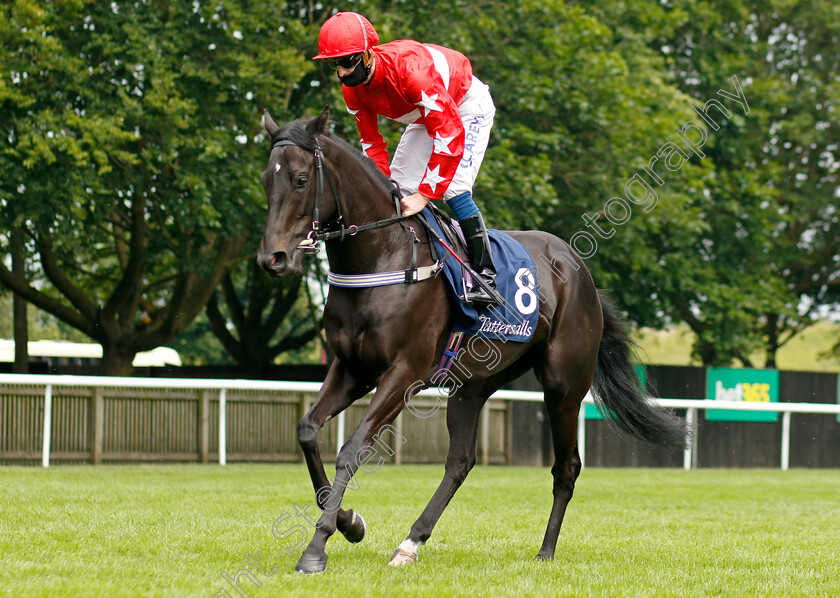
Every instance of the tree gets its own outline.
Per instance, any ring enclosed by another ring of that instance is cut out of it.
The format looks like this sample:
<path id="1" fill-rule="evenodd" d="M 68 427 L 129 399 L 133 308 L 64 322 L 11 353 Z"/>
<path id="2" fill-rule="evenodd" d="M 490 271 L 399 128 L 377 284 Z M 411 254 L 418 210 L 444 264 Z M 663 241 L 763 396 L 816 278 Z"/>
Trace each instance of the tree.
<path id="1" fill-rule="evenodd" d="M 15 344 L 13 371 L 15 373 L 25 374 L 29 372 L 29 363 L 28 344 L 29 338 L 28 331 L 27 304 L 25 299 L 17 294 L 13 296 L 13 337 Z M 10 232 L 10 244 L 12 264 L 12 272 L 17 276 L 21 277 L 25 276 L 25 270 L 23 236 L 19 228 Z"/>
<path id="2" fill-rule="evenodd" d="M 300 292 L 306 283 L 305 279 L 298 279 L 279 281 L 270 278 L 260 269 L 255 260 L 247 260 L 236 270 L 228 273 L 223 279 L 219 291 L 211 297 L 207 305 L 207 314 L 213 333 L 221 342 L 230 356 L 240 365 L 261 369 L 272 364 L 281 353 L 301 348 L 317 337 L 320 327 L 320 314 L 315 319 L 300 301 Z M 238 278 L 245 278 L 244 282 L 237 285 L 234 281 Z"/>
<path id="3" fill-rule="evenodd" d="M 817 309 L 840 303 L 840 273 L 836 146 L 838 74 L 836 47 L 840 31 L 836 9 L 824 2 L 745 1 L 709 2 L 697 0 L 663 3 L 650 0 L 564 3 L 559 1 L 507 3 L 456 0 L 444 3 L 369 3 L 365 8 L 384 40 L 408 37 L 455 47 L 470 56 L 477 76 L 490 85 L 497 107 L 496 125 L 475 194 L 493 226 L 546 229 L 572 242 L 586 258 L 599 285 L 611 287 L 631 319 L 641 326 L 686 321 L 697 335 L 694 355 L 707 365 L 753 364 L 751 354 L 763 349 L 772 368 L 776 350 L 811 322 Z M 716 120 L 717 131 L 691 108 L 735 92 L 733 74 L 746 95 L 745 107 L 729 101 L 730 116 Z M 657 184 L 645 168 L 669 142 L 681 146 L 676 165 Z M 636 174 L 657 194 L 655 206 L 637 205 L 624 195 L 626 187 Z M 698 121 L 707 128 L 705 144 L 693 153 L 680 133 L 699 139 L 699 131 L 685 126 Z M 322 92 L 325 74 L 315 70 L 301 96 Z M 351 119 L 339 116 L 337 130 L 351 138 L 355 133 Z M 399 128 L 385 126 L 386 138 L 397 139 Z M 330 84 L 337 102 L 339 86 Z"/>
<path id="4" fill-rule="evenodd" d="M 452 46 L 470 56 L 476 75 L 489 85 L 497 107 L 496 124 L 475 193 L 493 226 L 500 228 L 540 228 L 568 240 L 588 262 L 598 286 L 613 288 L 617 299 L 635 323 L 655 326 L 667 321 L 671 308 L 665 291 L 676 274 L 671 261 L 687 249 L 705 224 L 697 218 L 699 208 L 691 198 L 702 195 L 702 181 L 710 168 L 695 159 L 668 173 L 658 187 L 644 169 L 663 144 L 674 140 L 683 122 L 691 117 L 690 99 L 673 85 L 661 55 L 648 44 L 662 29 L 672 27 L 671 18 L 655 3 L 631 3 L 626 11 L 637 10 L 637 23 L 611 21 L 595 3 L 568 4 L 560 1 L 507 3 L 477 1 L 429 5 L 420 2 L 387 14 L 397 37 L 410 30 L 413 20 L 421 24 L 415 34 L 421 39 Z M 625 197 L 629 181 L 643 181 L 650 189 L 650 197 L 643 199 L 641 182 L 629 183 L 640 202 Z"/>
<path id="5" fill-rule="evenodd" d="M 0 262 L 0 281 L 15 293 L 103 344 L 102 373 L 127 374 L 134 354 L 164 344 L 182 331 L 199 313 L 233 263 L 252 248 L 247 245 L 255 222 L 259 222 L 264 201 L 259 182 L 263 148 L 259 114 L 269 104 L 281 115 L 295 83 L 310 66 L 295 46 L 303 34 L 299 23 L 285 19 L 278 2 L 179 3 L 103 3 L 79 1 L 47 4 L 20 3 L 4 8 L 0 27 L 0 61 L 7 76 L 0 84 L 0 203 L 0 245 L 9 254 L 12 230 L 24 231 L 27 267 L 25 276 Z"/>
<path id="6" fill-rule="evenodd" d="M 749 102 L 749 114 L 734 112 L 724 134 L 718 134 L 706 152 L 715 166 L 715 174 L 707 182 L 709 201 L 703 215 L 713 224 L 695 241 L 696 255 L 721 283 L 714 294 L 727 290 L 717 303 L 703 299 L 711 294 L 699 288 L 683 297 L 696 305 L 697 321 L 702 345 L 711 352 L 721 339 L 710 332 L 721 318 L 737 323 L 744 343 L 763 346 L 768 367 L 775 367 L 775 352 L 801 330 L 813 323 L 819 309 L 840 304 L 840 207 L 836 132 L 839 123 L 840 59 L 836 51 L 840 35 L 840 20 L 835 6 L 824 2 L 743 1 L 711 2 L 688 0 L 671 3 L 681 22 L 654 43 L 667 57 L 668 65 L 683 91 L 701 102 L 713 96 L 736 75 Z M 713 361 L 725 361 L 728 355 L 744 357 L 719 348 Z"/>

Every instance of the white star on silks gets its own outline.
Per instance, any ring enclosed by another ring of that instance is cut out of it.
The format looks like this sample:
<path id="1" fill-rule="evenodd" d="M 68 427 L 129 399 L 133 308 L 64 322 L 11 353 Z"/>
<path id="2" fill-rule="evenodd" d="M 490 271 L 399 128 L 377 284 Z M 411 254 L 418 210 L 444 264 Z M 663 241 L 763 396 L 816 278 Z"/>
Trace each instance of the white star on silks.
<path id="1" fill-rule="evenodd" d="M 374 144 L 362 142 L 361 143 L 362 152 L 366 155 L 368 155 L 367 150 Z"/>
<path id="2" fill-rule="evenodd" d="M 359 111 L 360 110 L 353 110 L 348 107 L 347 109 L 348 113 L 349 113 L 355 117 L 358 121 L 358 117 L 356 116 Z"/>
<path id="3" fill-rule="evenodd" d="M 427 167 L 423 181 L 428 184 L 431 188 L 434 193 L 437 185 L 445 180 L 442 176 L 439 175 L 440 164 L 433 169 Z"/>
<path id="4" fill-rule="evenodd" d="M 439 132 L 436 132 L 434 142 L 434 153 L 436 153 L 452 155 L 452 153 L 449 149 L 449 145 L 455 136 L 445 137 L 441 136 Z"/>
<path id="5" fill-rule="evenodd" d="M 416 105 L 421 106 L 426 109 L 426 115 L 432 111 L 442 111 L 443 109 L 437 105 L 436 101 L 440 94 L 435 94 L 431 96 L 427 95 L 425 91 L 421 91 L 421 101 L 416 103 Z"/>

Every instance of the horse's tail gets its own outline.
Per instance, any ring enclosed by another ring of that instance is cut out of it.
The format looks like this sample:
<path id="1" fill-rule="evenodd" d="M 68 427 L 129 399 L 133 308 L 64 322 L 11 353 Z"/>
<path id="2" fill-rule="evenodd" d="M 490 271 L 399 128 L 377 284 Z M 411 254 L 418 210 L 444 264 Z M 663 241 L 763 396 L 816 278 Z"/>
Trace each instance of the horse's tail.
<path id="1" fill-rule="evenodd" d="M 651 444 L 668 446 L 683 449 L 686 440 L 684 423 L 672 412 L 652 405 L 641 389 L 641 384 L 633 366 L 636 355 L 636 345 L 627 332 L 612 301 L 599 291 L 604 323 L 604 329 L 598 353 L 596 374 L 593 383 L 593 394 L 605 418 L 622 431 Z"/>

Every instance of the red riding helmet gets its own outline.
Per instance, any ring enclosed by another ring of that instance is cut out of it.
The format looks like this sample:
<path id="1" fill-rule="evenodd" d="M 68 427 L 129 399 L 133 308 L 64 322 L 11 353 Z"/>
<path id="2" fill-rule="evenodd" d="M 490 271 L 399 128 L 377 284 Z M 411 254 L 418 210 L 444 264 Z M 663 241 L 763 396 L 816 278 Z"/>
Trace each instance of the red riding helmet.
<path id="1" fill-rule="evenodd" d="M 312 58 L 319 59 L 334 58 L 366 51 L 379 42 L 379 37 L 373 26 L 365 17 L 354 12 L 339 12 L 328 19 L 321 28 L 318 41 L 319 53 Z"/>

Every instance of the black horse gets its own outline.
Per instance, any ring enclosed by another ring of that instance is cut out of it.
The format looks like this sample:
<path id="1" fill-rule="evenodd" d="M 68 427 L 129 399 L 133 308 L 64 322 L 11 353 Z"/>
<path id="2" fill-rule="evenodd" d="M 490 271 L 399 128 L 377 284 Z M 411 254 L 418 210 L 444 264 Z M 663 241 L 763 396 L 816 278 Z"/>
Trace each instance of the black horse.
<path id="1" fill-rule="evenodd" d="M 580 404 L 591 385 L 603 411 L 625 432 L 654 444 L 682 446 L 685 434 L 680 419 L 647 403 L 632 365 L 632 345 L 614 306 L 596 288 L 584 262 L 561 239 L 541 231 L 513 231 L 508 234 L 523 244 L 537 264 L 540 295 L 538 323 L 530 342 L 499 342 L 473 336 L 458 357 L 458 371 L 468 373 L 448 396 L 446 417 L 450 443 L 443 481 L 389 562 L 395 566 L 417 561 L 417 547 L 428 540 L 439 517 L 476 462 L 476 436 L 481 409 L 492 393 L 533 367 L 542 386 L 553 439 L 553 504 L 538 559 L 552 559 L 561 524 L 582 466 L 576 442 Z M 331 287 L 324 314 L 325 331 L 335 357 L 314 405 L 299 423 L 298 436 L 322 513 L 313 536 L 295 569 L 309 574 L 326 569 L 326 541 L 338 530 L 351 542 L 361 541 L 366 527 L 359 513 L 339 508 L 345 489 L 361 465 L 374 437 L 397 417 L 422 381 L 427 383 L 445 347 L 452 322 L 450 301 L 443 277 L 430 276 L 421 282 L 359 288 Z M 421 250 L 429 236 L 417 217 L 398 218 L 390 181 L 360 152 L 328 133 L 329 109 L 311 121 L 278 127 L 266 111 L 265 126 L 271 138 L 271 153 L 262 181 L 268 201 L 268 215 L 258 261 L 269 274 L 279 277 L 301 273 L 303 253 L 320 239 L 324 240 L 331 271 L 344 276 L 409 270 L 408 278 L 423 279 L 416 274 L 434 270 L 432 251 Z M 375 393 L 359 425 L 338 453 L 333 484 L 327 477 L 317 445 L 317 434 L 324 424 L 376 387 Z M 488 353 L 495 356 L 488 368 Z"/>

